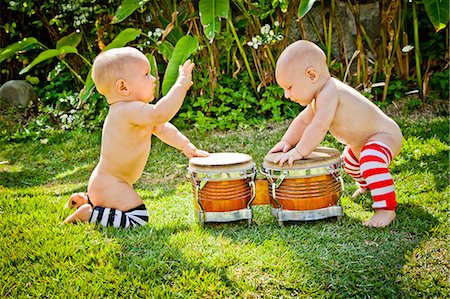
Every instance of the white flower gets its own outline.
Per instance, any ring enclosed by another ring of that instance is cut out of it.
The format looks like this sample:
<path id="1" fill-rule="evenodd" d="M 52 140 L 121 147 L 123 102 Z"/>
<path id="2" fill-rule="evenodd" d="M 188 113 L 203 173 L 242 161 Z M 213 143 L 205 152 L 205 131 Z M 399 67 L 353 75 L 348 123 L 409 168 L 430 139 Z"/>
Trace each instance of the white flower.
<path id="1" fill-rule="evenodd" d="M 270 26 L 271 25 L 267 24 L 263 26 L 260 31 L 261 31 L 261 34 L 268 34 L 270 30 Z"/>
<path id="2" fill-rule="evenodd" d="M 161 28 L 156 28 L 154 34 L 154 36 L 158 37 L 162 36 L 162 35 L 164 31 L 165 30 L 159 29 Z"/>
<path id="3" fill-rule="evenodd" d="M 275 27 L 278 27 L 279 26 L 279 22 L 277 21 L 275 21 L 274 24 Z"/>
<path id="4" fill-rule="evenodd" d="M 402 50 L 403 53 L 409 53 L 413 48 L 414 50 L 414 46 L 410 45 L 407 45 L 403 47 Z"/>

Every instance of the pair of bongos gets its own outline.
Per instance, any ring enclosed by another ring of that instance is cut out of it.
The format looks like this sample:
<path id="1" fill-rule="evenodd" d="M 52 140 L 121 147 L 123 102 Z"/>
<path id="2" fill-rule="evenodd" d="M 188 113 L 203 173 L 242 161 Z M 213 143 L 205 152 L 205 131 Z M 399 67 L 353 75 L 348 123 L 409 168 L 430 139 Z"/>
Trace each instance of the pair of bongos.
<path id="1" fill-rule="evenodd" d="M 190 160 L 188 170 L 194 196 L 194 204 L 197 218 L 202 226 L 207 222 L 228 222 L 242 220 L 247 220 L 250 227 L 252 220 L 252 205 L 262 205 L 266 204 L 271 206 L 271 213 L 281 226 L 286 221 L 300 221 L 315 220 L 333 217 L 341 217 L 343 213 L 339 200 L 342 191 L 341 166 L 340 154 L 338 150 L 324 147 L 319 147 L 309 155 L 301 160 L 295 161 L 292 167 L 286 164 L 281 166 L 273 162 L 280 153 L 269 154 L 265 157 L 260 169 L 261 178 L 257 178 L 257 170 L 256 165 L 251 156 L 240 153 L 214 153 L 205 158 L 194 158 Z"/>

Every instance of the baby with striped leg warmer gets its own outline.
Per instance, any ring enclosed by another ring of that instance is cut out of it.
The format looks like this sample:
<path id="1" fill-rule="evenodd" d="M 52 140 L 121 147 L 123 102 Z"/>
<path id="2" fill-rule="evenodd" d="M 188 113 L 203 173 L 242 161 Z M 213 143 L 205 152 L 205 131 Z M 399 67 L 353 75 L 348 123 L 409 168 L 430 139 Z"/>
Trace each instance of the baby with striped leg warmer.
<path id="1" fill-rule="evenodd" d="M 73 194 L 68 201 L 67 206 L 77 208 L 75 212 L 65 219 L 64 223 L 87 222 L 96 223 L 102 226 L 110 226 L 124 228 L 145 225 L 148 221 L 148 213 L 142 199 L 134 189 L 133 185 L 141 176 L 150 153 L 152 134 L 167 144 L 181 150 L 188 158 L 209 156 L 207 152 L 198 149 L 175 127 L 169 121 L 179 110 L 192 83 L 192 72 L 194 65 L 189 59 L 180 68 L 177 80 L 168 93 L 155 104 L 149 104 L 154 100 L 155 83 L 156 79 L 150 74 L 150 64 L 145 55 L 137 49 L 130 47 L 124 47 L 108 50 L 102 53 L 94 60 L 92 71 L 92 77 L 98 91 L 105 96 L 110 106 L 103 126 L 100 159 L 89 179 L 87 193 L 82 192 Z"/>
<path id="2" fill-rule="evenodd" d="M 372 218 L 364 222 L 364 225 L 372 227 L 385 227 L 395 220 L 397 204 L 393 180 L 388 168 L 393 158 L 399 154 L 402 146 L 402 134 L 398 125 L 374 104 L 356 90 L 331 76 L 328 69 L 324 52 L 312 42 L 300 40 L 288 46 L 282 53 L 277 62 L 276 69 L 276 81 L 284 89 L 285 97 L 299 104 L 305 108 L 292 122 L 281 140 L 268 152 L 285 152 L 275 162 L 282 165 L 286 162 L 292 165 L 295 160 L 301 159 L 313 151 L 320 143 L 328 131 L 339 141 L 346 145 L 343 155 L 344 170 L 357 181 L 359 188 L 353 195 L 353 198 L 369 190 L 374 202 L 372 206 L 375 212 Z"/>

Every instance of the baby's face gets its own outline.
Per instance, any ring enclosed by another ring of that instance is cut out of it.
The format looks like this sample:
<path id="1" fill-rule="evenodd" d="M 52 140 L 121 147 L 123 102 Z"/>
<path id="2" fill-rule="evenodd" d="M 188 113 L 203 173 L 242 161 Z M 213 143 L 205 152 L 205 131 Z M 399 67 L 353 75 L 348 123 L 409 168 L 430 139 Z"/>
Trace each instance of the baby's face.
<path id="1" fill-rule="evenodd" d="M 127 80 L 127 84 L 130 90 L 130 95 L 134 100 L 141 101 L 147 103 L 154 101 L 155 94 L 154 96 L 156 78 L 150 74 L 150 65 L 145 55 L 144 58 L 136 60 L 130 62 L 130 74 Z"/>
<path id="2" fill-rule="evenodd" d="M 313 83 L 303 70 L 292 69 L 292 68 L 288 66 L 278 67 L 277 66 L 276 75 L 277 84 L 284 89 L 284 95 L 286 98 L 303 106 L 307 106 L 313 99 L 315 95 L 315 87 Z"/>

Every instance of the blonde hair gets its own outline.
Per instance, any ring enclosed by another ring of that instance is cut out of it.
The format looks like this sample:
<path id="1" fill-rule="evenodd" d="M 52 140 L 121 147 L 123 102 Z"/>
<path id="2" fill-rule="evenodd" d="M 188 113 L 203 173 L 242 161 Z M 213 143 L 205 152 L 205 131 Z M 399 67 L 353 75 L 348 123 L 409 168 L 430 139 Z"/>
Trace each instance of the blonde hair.
<path id="1" fill-rule="evenodd" d="M 147 59 L 143 53 L 136 49 L 131 47 L 122 47 L 108 50 L 99 54 L 95 59 L 93 63 L 91 76 L 98 92 L 104 95 L 108 94 L 114 87 L 114 85 L 117 80 L 122 78 L 123 74 L 129 71 L 129 67 L 128 62 L 133 59 Z"/>

